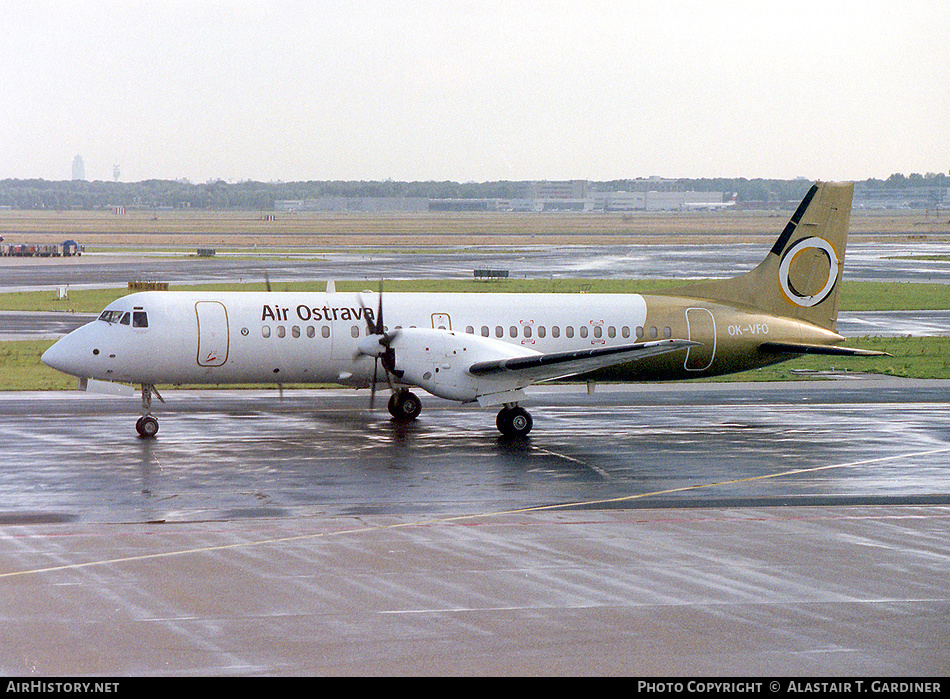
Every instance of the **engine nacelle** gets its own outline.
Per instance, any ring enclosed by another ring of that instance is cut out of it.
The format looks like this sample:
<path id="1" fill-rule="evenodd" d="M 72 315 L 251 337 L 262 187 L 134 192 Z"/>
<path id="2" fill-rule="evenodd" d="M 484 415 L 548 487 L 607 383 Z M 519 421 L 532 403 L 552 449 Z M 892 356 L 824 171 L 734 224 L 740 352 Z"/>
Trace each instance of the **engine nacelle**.
<path id="1" fill-rule="evenodd" d="M 472 402 L 480 396 L 518 389 L 531 382 L 519 382 L 516 378 L 508 377 L 489 379 L 468 374 L 468 368 L 477 362 L 525 356 L 539 353 L 533 350 L 515 346 L 498 340 L 441 329 L 405 328 L 398 331 L 390 345 L 395 353 L 395 370 L 403 372 L 401 380 L 419 387 L 438 397 L 464 402 Z"/>

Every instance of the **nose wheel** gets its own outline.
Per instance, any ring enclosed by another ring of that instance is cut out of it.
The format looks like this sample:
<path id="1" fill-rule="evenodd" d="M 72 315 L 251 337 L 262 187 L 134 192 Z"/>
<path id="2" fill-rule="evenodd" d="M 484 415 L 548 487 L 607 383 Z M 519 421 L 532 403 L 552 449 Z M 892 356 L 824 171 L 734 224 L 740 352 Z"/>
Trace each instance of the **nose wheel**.
<path id="1" fill-rule="evenodd" d="M 496 424 L 501 434 L 510 437 L 524 437 L 531 431 L 533 424 L 532 416 L 523 408 L 516 406 L 511 407 L 505 406 L 498 414 L 496 420 Z"/>
<path id="2" fill-rule="evenodd" d="M 161 402 L 165 402 L 161 395 L 153 385 L 143 384 L 141 392 L 142 398 L 142 409 L 143 415 L 136 421 L 136 429 L 139 435 L 144 438 L 151 438 L 155 436 L 159 429 L 159 425 L 158 420 L 150 413 L 152 393 L 158 397 Z"/>
<path id="3" fill-rule="evenodd" d="M 145 415 L 140 417 L 136 423 L 136 429 L 139 435 L 144 438 L 151 438 L 155 436 L 159 429 L 159 424 L 157 419 L 151 415 Z"/>

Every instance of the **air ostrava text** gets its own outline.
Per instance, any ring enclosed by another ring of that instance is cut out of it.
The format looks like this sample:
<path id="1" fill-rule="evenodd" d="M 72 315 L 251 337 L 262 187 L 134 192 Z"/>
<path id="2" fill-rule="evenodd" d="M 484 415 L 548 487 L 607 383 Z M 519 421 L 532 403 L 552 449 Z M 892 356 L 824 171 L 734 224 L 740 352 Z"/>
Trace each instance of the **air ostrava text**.
<path id="1" fill-rule="evenodd" d="M 296 316 L 302 322 L 315 321 L 330 321 L 339 320 L 346 321 L 361 320 L 374 321 L 374 313 L 370 308 L 336 307 L 311 307 L 301 303 L 295 308 Z M 289 321 L 291 308 L 266 304 L 262 308 L 261 321 Z"/>

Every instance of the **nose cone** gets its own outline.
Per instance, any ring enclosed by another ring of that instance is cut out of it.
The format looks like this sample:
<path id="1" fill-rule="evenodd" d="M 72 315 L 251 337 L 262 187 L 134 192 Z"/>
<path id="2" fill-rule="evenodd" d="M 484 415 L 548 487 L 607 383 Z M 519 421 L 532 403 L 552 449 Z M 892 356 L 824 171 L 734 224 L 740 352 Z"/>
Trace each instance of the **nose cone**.
<path id="1" fill-rule="evenodd" d="M 75 352 L 74 342 L 68 336 L 59 340 L 43 353 L 41 357 L 41 361 L 48 366 L 61 372 L 73 375 L 80 376 L 81 374 L 78 370 L 77 362 L 78 358 Z"/>

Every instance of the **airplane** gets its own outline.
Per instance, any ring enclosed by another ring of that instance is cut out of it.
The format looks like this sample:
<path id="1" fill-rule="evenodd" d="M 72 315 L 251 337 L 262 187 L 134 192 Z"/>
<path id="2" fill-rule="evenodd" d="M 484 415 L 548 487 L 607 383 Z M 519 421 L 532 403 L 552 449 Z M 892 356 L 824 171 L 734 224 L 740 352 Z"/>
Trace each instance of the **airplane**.
<path id="1" fill-rule="evenodd" d="M 732 197 L 727 202 L 701 202 L 687 203 L 683 204 L 682 208 L 688 210 L 719 210 L 731 207 L 736 205 L 738 193 L 733 193 Z"/>
<path id="2" fill-rule="evenodd" d="M 530 385 L 563 379 L 583 381 L 659 381 L 723 375 L 769 365 L 806 354 L 879 356 L 883 353 L 838 346 L 844 338 L 835 332 L 853 184 L 819 182 L 812 186 L 760 265 L 732 279 L 712 280 L 651 294 L 504 294 L 429 293 L 337 292 L 331 281 L 326 292 L 234 292 L 144 291 L 116 299 L 94 320 L 57 341 L 41 356 L 44 364 L 80 378 L 80 389 L 95 381 L 141 385 L 142 409 L 135 428 L 143 438 L 154 438 L 160 425 L 151 411 L 152 395 L 164 402 L 157 384 L 333 383 L 369 389 L 372 407 L 378 387 L 390 388 L 388 410 L 396 421 L 416 420 L 423 405 L 413 389 L 421 389 L 437 397 L 499 409 L 495 425 L 504 436 L 522 439 L 532 430 L 533 418 L 521 405 Z"/>

